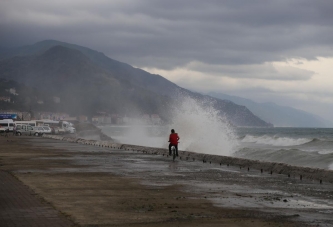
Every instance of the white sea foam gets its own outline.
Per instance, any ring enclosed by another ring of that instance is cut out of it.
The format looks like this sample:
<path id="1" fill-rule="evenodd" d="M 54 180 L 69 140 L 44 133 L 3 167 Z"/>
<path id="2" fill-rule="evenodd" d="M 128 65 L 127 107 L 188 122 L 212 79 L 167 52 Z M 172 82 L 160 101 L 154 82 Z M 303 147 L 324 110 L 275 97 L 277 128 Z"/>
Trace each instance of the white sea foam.
<path id="1" fill-rule="evenodd" d="M 247 142 L 252 143 L 269 145 L 276 146 L 294 146 L 299 145 L 310 142 L 311 140 L 312 139 L 303 138 L 299 138 L 279 137 L 274 137 L 265 135 L 263 136 L 258 136 L 246 135 L 242 140 L 242 142 Z"/>
<path id="2" fill-rule="evenodd" d="M 317 153 L 321 154 L 332 154 L 333 152 L 332 148 L 330 149 L 323 149 Z"/>

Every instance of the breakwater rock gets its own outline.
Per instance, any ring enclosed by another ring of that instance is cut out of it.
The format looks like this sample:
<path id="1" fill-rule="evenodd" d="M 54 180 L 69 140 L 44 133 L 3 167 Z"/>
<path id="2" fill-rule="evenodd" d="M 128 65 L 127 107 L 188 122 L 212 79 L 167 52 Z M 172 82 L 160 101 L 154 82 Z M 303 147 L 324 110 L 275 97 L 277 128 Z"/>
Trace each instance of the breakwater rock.
<path id="1" fill-rule="evenodd" d="M 235 157 L 215 155 L 205 154 L 195 152 L 187 151 L 180 151 L 179 159 L 185 161 L 199 161 L 207 164 L 212 164 L 236 166 L 250 170 L 254 169 L 263 172 L 267 172 L 271 174 L 283 174 L 289 176 L 299 177 L 301 181 L 304 178 L 315 180 L 318 180 L 318 182 L 328 182 L 333 183 L 333 171 L 324 169 L 305 167 L 298 166 L 294 166 L 287 164 L 281 163 L 260 161 L 241 158 Z M 81 139 L 83 138 L 66 137 L 58 135 L 45 135 L 44 133 L 43 137 L 48 138 L 60 140 L 70 142 L 116 149 L 120 149 L 140 152 L 148 154 L 168 156 L 168 149 L 140 146 L 125 144 L 117 143 L 110 141 L 91 140 Z"/>
<path id="2" fill-rule="evenodd" d="M 115 142 L 113 139 L 103 133 L 101 129 L 94 125 L 90 123 L 77 123 L 76 125 L 75 123 L 76 131 L 76 136 L 81 138 L 90 139 L 94 138 L 93 139 L 105 141 L 110 141 Z"/>

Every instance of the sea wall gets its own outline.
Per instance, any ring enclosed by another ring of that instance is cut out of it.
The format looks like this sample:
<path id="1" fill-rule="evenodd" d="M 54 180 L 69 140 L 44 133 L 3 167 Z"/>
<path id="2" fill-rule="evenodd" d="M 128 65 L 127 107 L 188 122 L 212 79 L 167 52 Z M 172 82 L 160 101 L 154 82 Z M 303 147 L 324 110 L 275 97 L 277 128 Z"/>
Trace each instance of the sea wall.
<path id="1" fill-rule="evenodd" d="M 290 177 L 296 177 L 300 179 L 300 180 L 304 178 L 315 180 L 319 183 L 324 182 L 329 182 L 333 183 L 333 171 L 323 169 L 306 167 L 294 166 L 288 164 L 272 162 L 253 160 L 235 157 L 214 155 L 204 154 L 195 152 L 185 151 L 181 151 L 179 159 L 185 161 L 199 161 L 208 164 L 228 165 L 233 166 L 239 166 L 239 168 L 244 168 L 248 170 L 252 170 L 254 169 L 263 172 L 271 174 L 283 174 Z M 83 144 L 88 145 L 112 148 L 117 149 L 130 150 L 150 154 L 168 156 L 168 149 L 123 144 L 108 141 L 88 140 L 80 138 L 65 137 L 58 135 L 45 135 L 44 133 L 43 137 L 48 138 L 70 142 Z"/>

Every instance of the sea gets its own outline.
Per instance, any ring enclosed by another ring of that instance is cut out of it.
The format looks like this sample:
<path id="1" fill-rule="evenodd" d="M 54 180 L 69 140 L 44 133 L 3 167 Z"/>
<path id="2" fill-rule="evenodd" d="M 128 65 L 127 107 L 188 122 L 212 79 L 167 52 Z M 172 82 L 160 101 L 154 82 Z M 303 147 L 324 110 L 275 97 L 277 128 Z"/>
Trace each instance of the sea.
<path id="1" fill-rule="evenodd" d="M 180 139 L 179 149 L 184 150 L 217 155 L 224 155 L 264 161 L 284 163 L 299 166 L 327 169 L 333 170 L 333 128 L 284 128 L 280 127 L 270 128 L 235 128 L 223 125 L 218 125 L 214 128 L 213 124 L 208 127 L 204 125 L 187 123 L 183 125 L 156 126 L 148 125 L 126 126 L 106 125 L 100 127 L 105 134 L 117 140 L 122 143 L 153 147 L 168 148 L 168 136 L 172 127 L 179 133 Z"/>

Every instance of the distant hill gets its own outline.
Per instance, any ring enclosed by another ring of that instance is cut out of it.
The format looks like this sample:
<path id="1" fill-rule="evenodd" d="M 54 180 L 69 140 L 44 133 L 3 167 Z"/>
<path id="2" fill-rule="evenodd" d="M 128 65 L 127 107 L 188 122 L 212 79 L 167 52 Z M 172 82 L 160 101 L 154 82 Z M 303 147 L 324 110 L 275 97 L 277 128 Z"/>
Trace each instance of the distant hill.
<path id="1" fill-rule="evenodd" d="M 10 49 L 6 51 L 0 52 L 0 60 L 11 58 L 17 56 L 24 56 L 39 55 L 50 49 L 51 47 L 58 46 L 66 47 L 70 49 L 78 50 L 91 60 L 91 62 L 102 68 L 111 72 L 116 79 L 130 81 L 135 84 L 139 86 L 157 93 L 165 95 L 175 94 L 175 90 L 182 90 L 177 85 L 167 80 L 163 77 L 159 75 L 151 74 L 143 70 L 133 67 L 128 64 L 117 61 L 110 58 L 106 56 L 102 53 L 88 48 L 73 44 L 71 44 L 54 40 L 46 40 L 37 43 L 33 45 L 15 48 Z"/>
<path id="2" fill-rule="evenodd" d="M 225 100 L 229 100 L 239 105 L 246 106 L 249 110 L 262 119 L 273 124 L 277 127 L 331 127 L 333 124 L 331 122 L 313 114 L 307 113 L 307 112 L 290 107 L 285 106 L 281 106 L 274 103 L 258 103 L 251 100 L 235 96 L 232 96 L 220 93 L 213 93 L 213 92 L 208 95 Z"/>
<path id="3" fill-rule="evenodd" d="M 39 111 L 61 111 L 59 104 L 55 103 L 52 96 L 49 92 L 36 89 L 17 82 L 16 81 L 4 79 L 0 78 L 0 97 L 9 97 L 11 102 L 0 101 L 0 110 L 13 110 L 20 111 L 25 112 L 23 111 L 29 112 L 30 110 Z M 15 88 L 15 93 L 9 90 Z"/>
<path id="4" fill-rule="evenodd" d="M 112 74 L 97 66 L 87 57 L 79 51 L 61 46 L 53 46 L 40 55 L 32 56 L 30 55 L 10 58 L 0 61 L 0 74 L 2 78 L 11 79 L 32 87 L 41 91 L 47 91 L 52 95 L 61 98 L 61 109 L 74 115 L 81 113 L 92 115 L 97 111 L 101 111 L 119 113 L 136 114 L 140 112 L 147 113 L 162 113 L 163 117 L 162 105 L 167 103 L 168 99 L 162 96 L 156 96 L 154 93 L 133 85 L 125 80 L 118 80 L 112 76 Z"/>
<path id="5" fill-rule="evenodd" d="M 169 120 L 171 107 L 177 105 L 176 98 L 178 94 L 189 96 L 201 102 L 211 102 L 233 125 L 242 126 L 269 127 L 270 125 L 256 116 L 246 108 L 235 104 L 229 101 L 225 101 L 195 93 L 182 88 L 158 75 L 151 74 L 140 69 L 135 68 L 127 64 L 116 61 L 107 57 L 102 53 L 83 47 L 71 44 L 50 40 L 29 46 L 11 49 L 0 53 L 0 78 L 11 79 L 35 88 L 48 91 L 52 95 L 61 97 L 61 108 L 72 114 L 85 114 L 92 115 L 98 110 L 112 113 L 131 114 L 146 113 L 150 114 L 157 113 L 165 120 Z"/>

